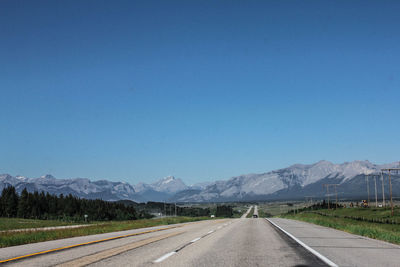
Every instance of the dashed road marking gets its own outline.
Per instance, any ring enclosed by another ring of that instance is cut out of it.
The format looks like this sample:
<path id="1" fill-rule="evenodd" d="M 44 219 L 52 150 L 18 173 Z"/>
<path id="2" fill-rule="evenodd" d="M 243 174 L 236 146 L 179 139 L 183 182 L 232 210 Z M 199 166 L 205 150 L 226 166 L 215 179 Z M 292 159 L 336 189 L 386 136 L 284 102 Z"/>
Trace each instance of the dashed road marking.
<path id="1" fill-rule="evenodd" d="M 169 257 L 177 253 L 177 252 L 174 251 L 166 254 L 154 261 L 154 263 L 158 263 L 163 261 Z"/>
<path id="2" fill-rule="evenodd" d="M 152 262 L 154 263 L 158 263 L 163 261 L 173 255 L 177 253 L 181 250 L 199 240 L 211 234 L 217 230 L 211 230 L 202 236 L 194 239 L 188 243 L 187 243 L 175 250 L 166 254 Z M 220 229 L 227 226 L 228 225 L 232 223 L 232 222 L 225 224 L 222 226 L 217 227 L 217 229 Z"/>
<path id="3" fill-rule="evenodd" d="M 30 254 L 20 256 L 3 260 L 0 260 L 0 263 L 4 263 L 18 260 L 31 257 L 50 253 L 77 247 L 99 243 L 107 241 L 129 237 L 150 233 L 167 230 L 176 228 L 181 227 L 183 227 L 183 225 L 178 225 L 180 226 L 167 227 L 145 231 L 141 232 L 124 235 L 107 238 L 83 243 L 52 249 L 38 252 Z"/>

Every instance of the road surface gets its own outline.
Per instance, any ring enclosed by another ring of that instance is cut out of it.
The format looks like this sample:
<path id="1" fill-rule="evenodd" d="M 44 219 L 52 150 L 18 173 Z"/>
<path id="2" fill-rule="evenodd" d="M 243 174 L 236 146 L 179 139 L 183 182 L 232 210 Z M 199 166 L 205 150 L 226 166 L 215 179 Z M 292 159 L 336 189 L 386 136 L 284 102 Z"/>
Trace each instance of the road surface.
<path id="1" fill-rule="evenodd" d="M 125 235 L 131 235 L 126 237 L 52 252 L 5 263 L 6 266 L 146 266 L 160 267 L 169 266 L 327 266 L 325 262 L 295 241 L 265 219 L 261 218 L 241 218 L 237 219 L 213 220 L 182 224 L 156 227 L 66 239 L 0 249 L 0 259 L 2 260 L 51 249 Z M 340 266 L 399 266 L 400 258 L 400 247 L 380 241 L 359 237 L 335 230 L 302 222 L 282 219 L 272 219 L 271 221 L 293 235 L 328 259 Z"/>
<path id="2" fill-rule="evenodd" d="M 277 218 L 269 220 L 275 223 L 288 232 L 335 263 L 339 266 L 400 266 L 400 246 L 381 241 L 368 238 L 325 227 L 304 222 Z"/>
<path id="3" fill-rule="evenodd" d="M 248 210 L 240 217 L 242 218 L 246 218 L 247 216 L 250 212 L 253 206 L 250 206 Z"/>
<path id="4" fill-rule="evenodd" d="M 129 266 L 278 266 L 325 266 L 322 262 L 283 234 L 264 219 L 243 218 L 239 219 L 213 220 L 191 223 L 158 227 L 83 237 L 79 237 L 0 249 L 0 259 L 2 260 L 50 249 L 122 235 L 152 231 L 148 233 L 68 249 L 9 262 L 6 266 Z M 168 229 L 166 230 L 156 231 L 160 229 Z"/>
<path id="5" fill-rule="evenodd" d="M 254 208 L 253 216 L 256 215 L 258 217 L 259 216 L 258 211 L 258 207 L 256 204 Z"/>

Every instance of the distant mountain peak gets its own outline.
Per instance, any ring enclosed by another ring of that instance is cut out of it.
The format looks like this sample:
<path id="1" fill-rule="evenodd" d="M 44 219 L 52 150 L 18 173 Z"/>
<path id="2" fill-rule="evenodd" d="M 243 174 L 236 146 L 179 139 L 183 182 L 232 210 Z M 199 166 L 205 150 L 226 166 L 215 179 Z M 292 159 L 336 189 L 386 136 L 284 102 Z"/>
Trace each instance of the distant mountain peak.
<path id="1" fill-rule="evenodd" d="M 311 165 L 333 165 L 333 163 L 329 161 L 325 160 L 321 160 L 317 162 Z"/>
<path id="2" fill-rule="evenodd" d="M 42 179 L 56 179 L 53 175 L 49 174 L 47 174 L 40 177 Z"/>
<path id="3" fill-rule="evenodd" d="M 262 173 L 245 174 L 233 177 L 227 180 L 200 183 L 188 186 L 179 178 L 169 175 L 150 184 L 144 183 L 139 183 L 133 186 L 125 182 L 114 182 L 107 180 L 92 181 L 87 178 L 59 179 L 49 174 L 36 178 L 31 178 L 20 176 L 12 176 L 8 174 L 0 174 L 0 190 L 7 186 L 13 185 L 19 193 L 26 187 L 28 191 L 46 191 L 52 194 L 70 194 L 80 197 L 92 199 L 99 198 L 106 200 L 116 200 L 129 199 L 137 202 L 150 201 L 170 201 L 174 200 L 191 202 L 214 201 L 236 201 L 277 197 L 283 198 L 304 197 L 300 194 L 314 195 L 321 195 L 323 191 L 321 184 L 328 182 L 340 183 L 340 188 L 346 188 L 343 192 L 360 192 L 359 188 L 365 186 L 365 174 L 380 173 L 381 168 L 388 168 L 399 167 L 399 162 L 390 163 L 382 165 L 374 164 L 367 160 L 358 160 L 337 164 L 324 160 L 309 164 L 296 164 L 289 167 Z"/>
<path id="4" fill-rule="evenodd" d="M 182 180 L 173 176 L 167 176 L 151 184 L 152 189 L 156 191 L 163 192 L 171 193 L 175 193 L 179 191 L 185 190 L 189 188 Z"/>
<path id="5" fill-rule="evenodd" d="M 166 184 L 174 181 L 177 179 L 173 176 L 168 176 L 166 177 L 161 180 L 162 182 L 162 183 Z"/>

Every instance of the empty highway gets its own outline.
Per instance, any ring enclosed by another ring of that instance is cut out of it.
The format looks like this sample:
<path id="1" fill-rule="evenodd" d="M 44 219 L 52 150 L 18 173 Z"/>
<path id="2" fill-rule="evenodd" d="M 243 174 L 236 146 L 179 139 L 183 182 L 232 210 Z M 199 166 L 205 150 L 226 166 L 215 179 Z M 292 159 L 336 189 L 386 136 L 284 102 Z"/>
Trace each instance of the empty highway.
<path id="1" fill-rule="evenodd" d="M 322 262 L 277 230 L 268 222 L 264 219 L 239 219 L 214 220 L 183 224 L 132 230 L 123 232 L 72 238 L 0 249 L 0 259 L 4 260 L 42 251 L 64 247 L 127 234 L 139 234 L 133 236 L 96 243 L 24 258 L 4 263 L 9 266 L 267 266 L 294 266 L 298 265 L 319 266 L 325 266 Z"/>
<path id="2" fill-rule="evenodd" d="M 3 264 L 7 266 L 152 266 L 292 266 L 328 266 L 325 262 L 295 241 L 264 218 L 241 218 L 237 219 L 213 220 L 190 223 L 156 227 L 51 241 L 0 249 L 0 259 L 5 260 L 23 256 L 23 258 L 12 260 Z M 299 238 L 329 260 L 339 264 L 337 266 L 395 266 L 399 259 L 399 246 L 392 245 L 384 242 L 363 238 L 334 230 L 301 222 L 281 219 L 272 219 L 273 222 Z M 49 253 L 30 255 L 47 250 L 55 250 Z M 98 240 L 111 239 L 107 241 L 92 243 Z M 59 249 L 67 246 L 75 246 L 67 249 Z M 78 246 L 77 245 L 90 242 L 90 244 Z M 387 257 L 382 259 L 379 255 Z"/>

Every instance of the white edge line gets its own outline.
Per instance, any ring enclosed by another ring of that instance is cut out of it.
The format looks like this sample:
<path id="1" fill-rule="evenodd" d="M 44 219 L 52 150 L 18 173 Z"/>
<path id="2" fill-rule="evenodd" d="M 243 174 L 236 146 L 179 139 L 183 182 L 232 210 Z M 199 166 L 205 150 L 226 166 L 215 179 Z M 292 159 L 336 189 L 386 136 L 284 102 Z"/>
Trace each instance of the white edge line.
<path id="1" fill-rule="evenodd" d="M 267 222 L 268 221 L 291 238 L 306 249 L 327 264 L 332 267 L 338 267 L 338 265 L 333 262 L 326 257 L 321 254 L 304 243 L 298 239 L 288 232 L 283 229 L 275 223 L 270 220 L 271 219 L 266 218 Z"/>
<path id="2" fill-rule="evenodd" d="M 158 263 L 161 262 L 171 256 L 175 254 L 176 252 L 174 251 L 166 254 L 154 261 L 154 263 Z"/>
<path id="3" fill-rule="evenodd" d="M 212 230 L 207 233 L 208 234 L 210 234 L 214 232 L 214 230 Z"/>
<path id="4" fill-rule="evenodd" d="M 193 243 L 201 239 L 201 237 L 197 237 L 199 238 L 195 238 L 194 240 L 190 241 L 190 243 Z"/>

